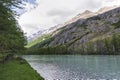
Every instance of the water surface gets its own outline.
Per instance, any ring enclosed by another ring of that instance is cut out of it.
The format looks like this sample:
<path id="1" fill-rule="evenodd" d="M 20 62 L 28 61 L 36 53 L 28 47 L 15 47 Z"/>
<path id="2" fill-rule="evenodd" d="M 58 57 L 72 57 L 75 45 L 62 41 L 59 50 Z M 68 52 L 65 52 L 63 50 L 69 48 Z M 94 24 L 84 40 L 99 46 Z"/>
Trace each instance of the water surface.
<path id="1" fill-rule="evenodd" d="M 87 56 L 71 55 L 28 55 L 30 56 L 26 55 L 28 56 L 23 56 L 35 70 L 37 70 L 38 74 L 39 72 L 41 76 L 45 78 L 45 80 L 94 80 L 92 79 L 98 80 L 102 79 L 104 80 L 108 79 L 109 80 L 119 80 L 120 78 L 120 56 Z"/>

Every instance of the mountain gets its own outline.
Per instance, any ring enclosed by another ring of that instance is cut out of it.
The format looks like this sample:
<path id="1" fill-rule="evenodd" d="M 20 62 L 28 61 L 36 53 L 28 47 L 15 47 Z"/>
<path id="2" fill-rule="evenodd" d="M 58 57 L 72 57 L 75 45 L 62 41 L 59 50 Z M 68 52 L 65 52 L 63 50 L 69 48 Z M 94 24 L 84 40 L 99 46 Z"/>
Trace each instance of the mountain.
<path id="1" fill-rule="evenodd" d="M 99 12 L 94 12 L 88 11 L 88 10 L 83 13 L 77 15 L 77 16 L 61 25 L 60 26 L 57 30 L 55 30 L 49 34 L 52 34 L 44 40 L 37 44 L 36 44 L 30 48 L 33 52 L 36 51 L 36 54 L 67 54 L 67 53 L 71 54 L 75 53 L 80 54 L 119 54 L 120 50 L 120 7 L 118 7 L 114 6 L 114 7 L 107 8 L 103 8 L 98 11 Z M 33 50 L 34 49 L 36 50 Z M 32 55 L 32 52 L 31 53 Z"/>
<path id="2" fill-rule="evenodd" d="M 59 24 L 55 26 L 51 27 L 48 29 L 43 30 L 39 30 L 39 31 L 27 37 L 29 38 L 27 38 L 28 42 L 29 42 L 33 41 L 37 39 L 43 35 L 44 34 L 50 34 L 55 32 L 56 30 L 57 32 L 57 29 L 64 27 L 67 25 L 72 23 L 80 19 L 84 19 L 97 15 L 101 13 L 103 13 L 112 9 L 116 8 L 118 6 L 113 6 L 111 7 L 104 7 L 98 10 L 100 11 L 96 12 L 92 12 L 88 10 L 87 10 L 82 13 L 81 13 L 74 17 L 70 20 L 62 24 Z"/>
<path id="3" fill-rule="evenodd" d="M 117 8 L 119 6 L 113 5 L 115 6 L 104 7 L 98 10 L 100 11 L 97 12 L 98 14 L 103 13 L 110 10 Z"/>
<path id="4" fill-rule="evenodd" d="M 27 41 L 30 42 L 35 40 L 40 37 L 41 37 L 42 34 L 43 36 L 44 32 L 48 31 L 46 30 L 39 30 L 39 31 L 27 37 Z"/>
<path id="5" fill-rule="evenodd" d="M 31 47 L 35 45 L 48 38 L 52 35 L 52 33 L 61 27 L 61 24 L 60 24 L 58 25 L 57 25 L 48 29 L 43 30 L 39 30 L 39 31 L 27 37 L 28 44 L 24 47 L 28 48 Z"/>

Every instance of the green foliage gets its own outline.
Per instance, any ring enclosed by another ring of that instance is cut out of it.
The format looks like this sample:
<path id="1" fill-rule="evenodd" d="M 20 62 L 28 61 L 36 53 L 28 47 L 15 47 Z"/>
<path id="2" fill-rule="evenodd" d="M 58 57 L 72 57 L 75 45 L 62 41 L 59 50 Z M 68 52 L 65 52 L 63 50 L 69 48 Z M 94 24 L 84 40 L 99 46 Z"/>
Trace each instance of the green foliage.
<path id="1" fill-rule="evenodd" d="M 40 77 L 40 76 L 36 71 L 32 69 L 30 65 L 24 60 L 20 59 L 15 59 L 17 60 L 13 60 L 5 64 L 4 65 L 0 63 L 0 74 L 1 72 L 0 76 L 0 80 L 44 80 L 44 79 Z"/>
<path id="2" fill-rule="evenodd" d="M 119 54 L 120 50 L 120 34 L 118 33 L 114 33 L 108 37 L 102 38 L 103 37 L 95 38 L 94 40 L 94 37 L 92 41 L 91 39 L 89 42 L 84 43 L 79 46 L 79 48 L 77 48 L 76 47 L 75 52 L 79 54 L 90 55 L 96 54 L 97 55 L 112 55 Z"/>
<path id="3" fill-rule="evenodd" d="M 84 43 L 79 45 L 79 47 L 75 48 L 77 47 L 71 47 L 72 43 L 73 45 L 74 43 L 82 38 L 82 36 L 79 38 L 77 38 L 72 41 L 68 44 L 64 45 L 60 45 L 48 47 L 43 47 L 44 45 L 50 43 L 48 42 L 47 42 L 44 44 L 40 43 L 40 45 L 35 47 L 29 48 L 27 52 L 27 54 L 31 54 L 33 55 L 38 54 L 42 55 L 51 54 L 57 55 L 58 54 L 75 54 L 90 55 L 110 55 L 119 54 L 120 50 L 120 34 L 118 33 L 113 33 L 110 35 L 105 37 L 101 36 L 97 37 L 97 38 L 95 37 L 87 42 Z M 84 34 L 86 35 L 89 33 Z M 50 41 L 51 43 L 51 40 L 49 40 Z"/>
<path id="4" fill-rule="evenodd" d="M 0 53 L 0 62 L 9 54 L 6 53 Z"/>
<path id="5" fill-rule="evenodd" d="M 42 44 L 40 45 L 47 43 L 51 36 L 52 35 L 46 34 L 44 35 L 43 35 L 37 39 L 28 43 L 25 47 L 28 48 L 35 46 L 37 46 L 39 43 L 39 45 Z"/>
<path id="6" fill-rule="evenodd" d="M 46 45 L 47 45 L 54 39 L 51 37 L 47 39 L 34 46 L 33 47 L 33 48 L 38 47 L 40 48 L 45 46 Z"/>
<path id="7" fill-rule="evenodd" d="M 111 37 L 107 37 L 109 38 L 104 39 L 104 41 L 106 48 L 107 52 L 111 54 L 112 52 L 113 54 L 113 47 L 112 43 L 113 39 Z"/>
<path id="8" fill-rule="evenodd" d="M 82 23 L 81 25 L 78 24 L 74 25 L 80 28 L 87 29 L 87 25 L 84 23 L 86 22 Z"/>
<path id="9" fill-rule="evenodd" d="M 29 46 L 29 44 L 32 44 L 30 43 L 28 43 L 27 48 L 39 48 L 43 47 L 48 44 L 53 40 L 53 36 L 52 38 L 51 35 L 46 35 L 46 39 L 45 37 L 39 37 L 41 38 L 32 42 L 33 43 L 35 43 L 33 45 Z M 44 40 L 43 41 L 43 39 L 44 39 Z"/>
<path id="10" fill-rule="evenodd" d="M 21 30 L 19 25 L 18 24 L 16 18 L 15 20 L 15 15 L 13 14 L 15 14 L 13 10 L 12 11 L 13 6 L 15 9 L 15 7 L 19 7 L 19 4 L 21 4 L 22 0 L 1 0 L 0 3 L 0 51 L 4 51 L 8 50 L 6 51 L 10 50 L 14 52 L 18 51 L 22 51 L 24 48 L 25 43 L 26 45 L 26 39 L 24 35 L 22 30 Z"/>
<path id="11" fill-rule="evenodd" d="M 66 26 L 63 27 L 56 30 L 57 32 L 58 30 L 58 34 L 61 34 L 65 32 L 66 30 L 67 32 L 67 30 Z"/>
<path id="12" fill-rule="evenodd" d="M 75 43 L 75 42 L 79 40 L 86 35 L 90 33 L 88 32 L 86 32 L 86 33 L 79 37 L 74 39 L 67 44 L 68 47 Z"/>
<path id="13" fill-rule="evenodd" d="M 120 50 L 120 34 L 114 33 L 112 37 L 113 37 L 112 40 L 112 42 L 114 49 L 115 52 L 119 52 Z"/>
<path id="14" fill-rule="evenodd" d="M 113 27 L 114 25 L 116 30 L 116 28 L 120 28 L 120 21 L 118 21 L 118 22 L 113 24 Z"/>
<path id="15" fill-rule="evenodd" d="M 31 55 L 29 54 L 36 55 L 36 54 L 39 55 L 44 55 L 51 54 L 58 55 L 62 54 L 60 55 L 65 54 L 67 54 L 68 53 L 67 48 L 65 45 L 60 45 L 56 46 L 48 47 L 36 48 L 28 49 L 26 53 L 27 54 Z"/>

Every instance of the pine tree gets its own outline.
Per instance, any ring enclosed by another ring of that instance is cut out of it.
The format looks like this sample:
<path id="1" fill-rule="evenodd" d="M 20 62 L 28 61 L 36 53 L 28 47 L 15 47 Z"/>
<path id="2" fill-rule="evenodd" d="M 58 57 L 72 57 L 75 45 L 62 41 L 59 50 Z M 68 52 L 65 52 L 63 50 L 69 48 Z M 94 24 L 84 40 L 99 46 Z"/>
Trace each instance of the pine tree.
<path id="1" fill-rule="evenodd" d="M 15 18 L 16 15 L 14 14 L 16 14 L 14 10 L 12 9 L 15 8 L 23 8 L 21 7 L 20 7 L 20 3 L 21 5 L 23 0 L 1 0 L 0 3 L 0 50 L 1 52 L 6 51 L 20 51 L 24 49 L 24 45 L 26 44 L 26 39 L 22 30 L 21 30 L 19 25 L 16 19 Z"/>

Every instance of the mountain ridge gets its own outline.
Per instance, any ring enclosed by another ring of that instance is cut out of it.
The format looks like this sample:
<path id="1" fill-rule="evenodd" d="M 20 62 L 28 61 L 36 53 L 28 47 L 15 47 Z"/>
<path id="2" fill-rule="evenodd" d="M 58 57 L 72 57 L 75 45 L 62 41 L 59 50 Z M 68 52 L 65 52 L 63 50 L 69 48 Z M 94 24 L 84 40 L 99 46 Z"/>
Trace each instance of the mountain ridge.
<path id="1" fill-rule="evenodd" d="M 113 53 L 117 54 L 119 52 L 120 48 L 120 7 L 118 7 L 114 9 L 111 9 L 106 12 L 92 16 L 88 16 L 88 18 L 81 18 L 76 21 L 69 24 L 69 23 L 63 27 L 58 29 L 52 33 L 52 35 L 49 39 L 48 41 L 43 41 L 39 44 L 34 45 L 32 48 L 47 48 L 46 50 L 50 49 L 50 47 L 57 46 L 59 51 L 59 49 L 61 49 L 61 46 L 64 47 L 66 53 L 70 53 L 87 54 L 109 54 Z M 91 14 L 92 13 L 88 11 L 84 12 L 87 14 Z M 57 50 L 56 53 L 57 55 Z M 60 46 L 60 48 L 58 47 Z"/>
<path id="2" fill-rule="evenodd" d="M 42 36 L 40 35 L 52 33 L 53 31 L 53 34 L 55 30 L 56 31 L 58 29 L 63 27 L 76 21 L 82 18 L 83 19 L 97 15 L 112 9 L 116 8 L 117 6 L 114 5 L 114 6 L 111 7 L 111 6 L 100 8 L 97 12 L 93 12 L 89 10 L 85 10 L 84 12 L 80 13 L 71 19 L 67 21 L 62 24 L 59 24 L 53 27 L 48 28 L 50 29 L 40 30 L 33 34 L 29 36 L 28 37 L 28 42 L 33 41 L 38 38 Z"/>

